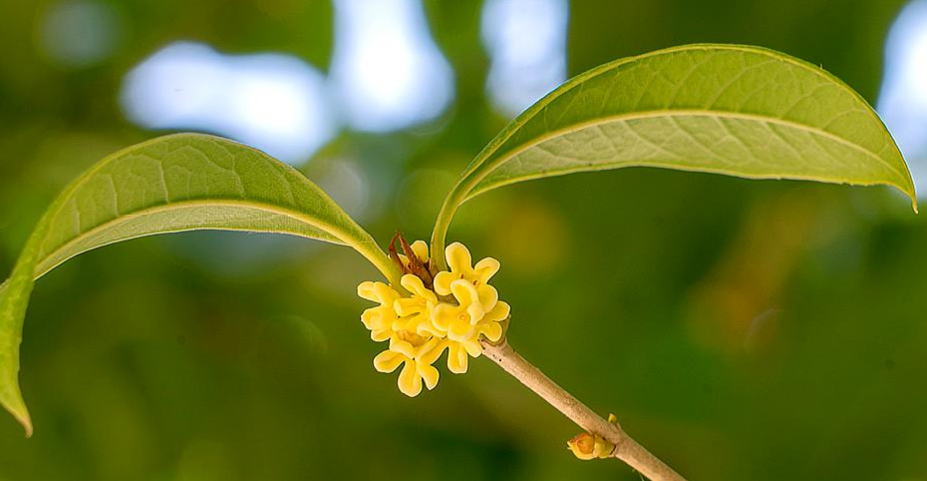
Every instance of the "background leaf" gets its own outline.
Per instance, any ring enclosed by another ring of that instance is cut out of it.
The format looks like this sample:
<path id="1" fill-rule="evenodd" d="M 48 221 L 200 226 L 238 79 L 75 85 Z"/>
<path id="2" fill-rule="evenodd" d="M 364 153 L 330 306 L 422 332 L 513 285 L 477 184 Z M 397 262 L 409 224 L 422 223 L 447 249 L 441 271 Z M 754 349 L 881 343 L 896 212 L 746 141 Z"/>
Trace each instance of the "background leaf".
<path id="1" fill-rule="evenodd" d="M 121 151 L 101 161 L 70 185 L 49 208 L 32 234 L 17 263 L 11 278 L 0 287 L 0 403 L 16 417 L 31 435 L 31 423 L 18 386 L 19 354 L 23 320 L 34 280 L 73 256 L 104 245 L 149 235 L 207 229 L 281 233 L 352 246 L 392 280 L 395 276 L 395 268 L 372 238 L 322 191 L 297 171 L 257 150 L 222 138 L 198 134 L 179 134 L 159 138 Z"/>
<path id="2" fill-rule="evenodd" d="M 573 78 L 527 110 L 499 134 L 466 169 L 443 205 L 432 239 L 433 251 L 442 251 L 447 228 L 458 206 L 475 196 L 498 187 L 522 181 L 579 172 L 642 166 L 717 173 L 756 179 L 800 179 L 857 185 L 887 184 L 896 187 L 914 200 L 914 187 L 908 169 L 890 134 L 865 100 L 845 84 L 820 68 L 778 52 L 760 48 L 734 45 L 693 45 L 663 50 L 606 64 Z"/>

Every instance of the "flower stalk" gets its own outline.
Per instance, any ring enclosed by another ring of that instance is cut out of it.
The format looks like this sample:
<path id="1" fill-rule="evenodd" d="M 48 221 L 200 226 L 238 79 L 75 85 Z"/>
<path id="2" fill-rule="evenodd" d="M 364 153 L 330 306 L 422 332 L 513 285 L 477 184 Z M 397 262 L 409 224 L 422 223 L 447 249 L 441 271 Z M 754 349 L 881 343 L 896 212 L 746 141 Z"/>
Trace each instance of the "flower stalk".
<path id="1" fill-rule="evenodd" d="M 618 458 L 652 481 L 686 481 L 683 477 L 632 438 L 615 422 L 610 422 L 600 416 L 548 377 L 543 372 L 520 355 L 504 339 L 497 345 L 483 339 L 483 354 L 538 395 L 580 427 L 594 436 L 599 436 L 615 446 L 609 457 Z"/>

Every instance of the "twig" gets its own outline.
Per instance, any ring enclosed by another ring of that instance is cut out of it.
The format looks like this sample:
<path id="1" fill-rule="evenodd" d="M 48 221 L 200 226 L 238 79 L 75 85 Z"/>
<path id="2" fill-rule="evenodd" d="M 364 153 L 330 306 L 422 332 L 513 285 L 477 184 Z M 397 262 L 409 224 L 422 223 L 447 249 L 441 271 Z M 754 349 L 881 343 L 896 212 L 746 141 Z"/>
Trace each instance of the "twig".
<path id="1" fill-rule="evenodd" d="M 497 346 L 483 340 L 484 354 L 580 427 L 592 434 L 597 434 L 615 446 L 611 456 L 620 459 L 652 481 L 686 481 L 683 477 L 654 455 L 623 431 L 618 425 L 610 423 L 558 385 L 519 354 L 504 340 Z"/>

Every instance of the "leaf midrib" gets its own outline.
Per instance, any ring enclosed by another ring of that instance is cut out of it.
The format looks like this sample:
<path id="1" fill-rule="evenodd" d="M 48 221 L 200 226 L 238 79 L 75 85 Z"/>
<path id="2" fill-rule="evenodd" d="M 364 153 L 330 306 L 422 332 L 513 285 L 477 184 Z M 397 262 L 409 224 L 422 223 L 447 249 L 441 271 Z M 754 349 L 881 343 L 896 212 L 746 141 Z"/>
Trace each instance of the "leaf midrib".
<path id="1" fill-rule="evenodd" d="M 626 113 L 594 119 L 586 122 L 574 124 L 566 128 L 555 130 L 533 138 L 531 142 L 523 144 L 501 156 L 482 164 L 468 175 L 467 183 L 471 185 L 471 192 L 464 198 L 467 200 L 486 190 L 473 191 L 477 184 L 506 162 L 532 148 L 549 140 L 603 124 L 652 118 L 669 117 L 717 117 L 735 120 L 745 120 L 777 125 L 796 129 L 832 140 L 862 153 L 876 160 L 900 178 L 903 184 L 910 179 L 882 157 L 860 145 L 845 138 L 822 129 L 779 118 L 747 113 L 693 109 L 668 109 Z"/>
<path id="2" fill-rule="evenodd" d="M 174 202 L 152 207 L 147 207 L 126 213 L 118 216 L 89 230 L 82 232 L 71 240 L 57 247 L 51 252 L 38 259 L 35 265 L 39 266 L 47 259 L 53 257 L 56 253 L 76 244 L 83 238 L 87 236 L 147 215 L 193 207 L 243 207 L 289 217 L 329 233 L 346 245 L 352 244 L 346 240 L 349 236 L 325 223 L 315 222 L 313 218 L 302 213 L 271 204 L 262 204 L 241 200 L 228 199 L 214 200 L 198 199 L 194 200 Z M 37 279 L 64 262 L 81 253 L 77 253 L 63 259 L 38 273 L 34 274 L 34 279 Z M 101 247 L 117 242 L 145 237 L 152 234 L 142 234 L 102 244 L 96 248 Z M 174 230 L 159 231 L 158 234 L 164 234 L 186 232 L 195 229 L 178 229 Z M 268 230 L 262 232 L 295 235 L 291 232 Z M 225 229 L 218 228 L 209 230 L 248 230 L 246 229 Z"/>
<path id="3" fill-rule="evenodd" d="M 631 57 L 623 58 L 590 70 L 569 80 L 560 88 L 540 100 L 525 112 L 523 117 L 515 120 L 515 124 L 501 137 L 490 144 L 493 148 L 484 155 L 478 155 L 471 168 L 465 169 L 465 178 L 475 172 L 525 125 L 548 107 L 553 102 L 574 89 L 583 86 L 588 80 L 610 72 L 630 63 L 649 58 L 667 54 L 691 51 L 715 51 L 724 50 L 758 55 L 762 54 L 774 61 L 781 61 L 801 68 L 805 71 L 825 80 L 833 82 L 844 87 L 854 97 L 866 105 L 870 105 L 862 96 L 837 77 L 807 62 L 788 56 L 776 51 L 760 47 L 725 44 L 700 43 L 663 49 Z M 877 121 L 882 122 L 878 117 L 871 113 L 869 115 Z M 464 199 L 471 197 L 467 195 Z"/>

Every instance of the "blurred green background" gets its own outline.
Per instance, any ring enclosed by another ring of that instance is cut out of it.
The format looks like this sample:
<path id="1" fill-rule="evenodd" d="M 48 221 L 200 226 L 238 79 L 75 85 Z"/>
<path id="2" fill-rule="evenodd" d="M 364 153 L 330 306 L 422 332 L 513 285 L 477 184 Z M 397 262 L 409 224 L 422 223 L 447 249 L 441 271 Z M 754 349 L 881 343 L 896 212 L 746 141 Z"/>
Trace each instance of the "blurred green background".
<path id="1" fill-rule="evenodd" d="M 918 173 L 927 137 L 927 7 L 924 0 L 843 0 L 727 1 L 498 0 L 459 2 L 400 0 L 33 0 L 0 0 L 0 271 L 5 277 L 42 210 L 63 185 L 104 154 L 174 130 L 205 130 L 239 139 L 288 160 L 321 185 L 384 244 L 398 228 L 410 239 L 427 238 L 440 202 L 459 171 L 516 112 L 570 75 L 616 58 L 685 43 L 726 42 L 769 46 L 826 67 L 877 104 Z M 488 194 L 465 207 L 450 233 L 480 256 L 492 255 L 503 262 L 496 286 L 514 309 L 509 341 L 523 354 L 600 413 L 616 412 L 625 429 L 692 480 L 927 480 L 927 222 L 886 188 L 850 188 L 794 182 L 760 182 L 642 168 L 529 182 Z M 367 304 L 355 296 L 355 285 L 377 273 L 352 251 L 303 240 L 223 233 L 196 233 L 139 240 L 87 253 L 39 281 L 25 326 L 21 380 L 37 429 L 28 441 L 10 416 L 0 416 L 0 480 L 145 480 L 468 479 L 641 479 L 620 462 L 578 462 L 564 448 L 578 429 L 486 359 L 475 360 L 468 375 L 443 374 L 438 389 L 409 400 L 370 361 L 383 346 L 372 343 L 358 317 Z"/>

